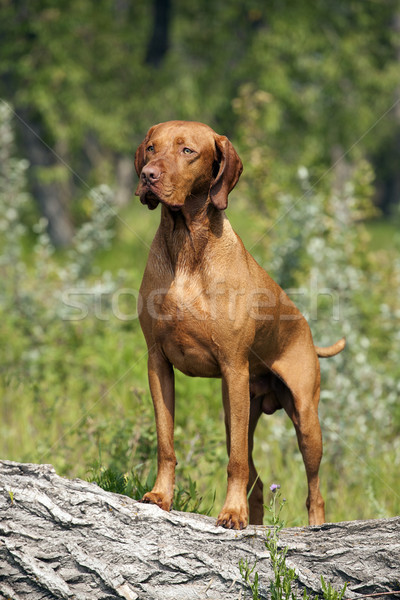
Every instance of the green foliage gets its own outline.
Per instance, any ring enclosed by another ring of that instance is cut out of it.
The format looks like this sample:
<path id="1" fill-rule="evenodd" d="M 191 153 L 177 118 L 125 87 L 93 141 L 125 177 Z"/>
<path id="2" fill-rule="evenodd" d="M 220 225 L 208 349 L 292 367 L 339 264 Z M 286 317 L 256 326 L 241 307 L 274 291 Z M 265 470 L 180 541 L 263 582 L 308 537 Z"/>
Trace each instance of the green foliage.
<path id="1" fill-rule="evenodd" d="M 47 0 L 2 1 L 0 68 L 0 92 L 21 114 L 41 124 L 46 141 L 81 178 L 93 183 L 114 182 L 114 161 L 121 153 L 132 154 L 133 148 L 150 124 L 173 118 L 201 120 L 232 136 L 243 124 L 236 111 L 238 102 L 244 102 L 251 119 L 254 102 L 264 106 L 258 117 L 258 135 L 268 141 L 271 157 L 284 157 L 283 164 L 292 166 L 292 175 L 299 164 L 307 165 L 313 177 L 320 177 L 333 163 L 337 154 L 354 146 L 351 159 L 369 153 L 380 158 L 381 170 L 393 173 L 395 158 L 386 152 L 388 147 L 396 155 L 396 115 L 392 114 L 374 127 L 396 99 L 399 74 L 398 49 L 394 24 L 398 8 L 396 0 L 383 3 L 338 1 L 303 4 L 290 0 L 261 4 L 253 0 L 216 0 L 212 6 L 205 0 L 190 3 L 175 0 L 169 32 L 169 50 L 158 68 L 146 63 L 146 53 L 153 26 L 153 2 L 116 3 L 110 0 L 95 4 L 86 0 L 61 0 L 55 5 Z M 65 164 L 43 167 L 44 176 L 67 180 L 70 174 Z"/>
<path id="2" fill-rule="evenodd" d="M 394 2 L 387 3 L 383 11 L 372 3 L 349 3 L 344 0 L 334 4 L 323 2 L 311 6 L 289 1 L 283 10 L 277 6 L 265 13 L 269 29 L 260 29 L 254 39 L 248 59 L 252 61 L 253 85 L 265 92 L 265 103 L 260 130 L 269 133 L 269 145 L 295 162 L 325 169 L 332 162 L 330 154 L 336 145 L 346 150 L 359 139 L 394 102 L 394 86 L 398 67 L 393 45 L 394 33 L 390 26 L 396 6 Z M 363 145 L 358 144 L 353 150 L 359 155 Z M 291 147 L 286 148 L 289 139 Z"/>
<path id="3" fill-rule="evenodd" d="M 266 547 L 269 552 L 274 574 L 274 580 L 270 586 L 271 599 L 276 600 L 296 600 L 292 590 L 292 584 L 297 578 L 294 569 L 288 567 L 286 563 L 287 547 L 281 548 L 278 546 L 279 534 L 284 526 L 281 516 L 282 509 L 286 500 L 280 501 L 281 494 L 279 490 L 280 486 L 271 485 L 272 495 L 268 508 L 271 528 L 266 533 L 267 538 L 265 543 Z"/>
<path id="4" fill-rule="evenodd" d="M 323 593 L 324 600 L 342 600 L 346 591 L 347 587 L 347 582 L 340 591 L 338 591 L 332 587 L 330 583 L 326 583 L 322 575 L 321 576 L 321 585 Z"/>
<path id="5" fill-rule="evenodd" d="M 256 561 L 251 568 L 247 558 L 245 560 L 241 559 L 239 562 L 239 568 L 241 576 L 244 581 L 249 587 L 252 593 L 252 600 L 260 600 L 259 589 L 259 576 L 256 570 L 257 563 Z"/>
<path id="6" fill-rule="evenodd" d="M 128 473 L 122 473 L 110 467 L 105 468 L 99 463 L 95 463 L 89 472 L 88 481 L 96 483 L 100 487 L 106 491 L 125 495 L 135 499 L 140 500 L 144 494 L 152 489 L 155 481 L 155 472 L 153 467 L 149 472 L 145 480 L 140 475 L 137 471 L 142 469 L 144 465 L 138 465 L 135 471 Z"/>
<path id="7" fill-rule="evenodd" d="M 293 584 L 298 579 L 294 569 L 288 566 L 286 560 L 288 548 L 282 546 L 279 540 L 279 535 L 284 526 L 284 522 L 281 519 L 281 513 L 286 501 L 285 499 L 281 500 L 280 485 L 273 484 L 270 488 L 272 495 L 269 505 L 267 508 L 269 513 L 269 528 L 266 533 L 266 537 L 265 546 L 269 553 L 274 575 L 273 581 L 271 581 L 269 591 L 271 600 L 296 600 L 296 596 L 293 590 Z M 242 578 L 250 588 L 253 600 L 260 600 L 260 585 L 259 576 L 256 570 L 256 562 L 251 568 L 248 559 L 239 561 L 239 567 Z M 321 575 L 321 587 L 324 600 L 342 600 L 346 590 L 347 584 L 343 586 L 342 590 L 338 591 L 333 588 L 330 583 L 326 583 Z M 316 600 L 317 596 L 313 599 L 305 588 L 302 600 Z"/>
<path id="8" fill-rule="evenodd" d="M 186 512 L 192 512 L 201 514 L 210 515 L 214 509 L 215 495 L 215 491 L 212 495 L 212 498 L 208 501 L 206 506 L 203 497 L 199 495 L 197 488 L 197 483 L 189 476 L 187 482 L 179 482 L 174 494 L 173 506 L 175 510 Z"/>
<path id="9" fill-rule="evenodd" d="M 143 496 L 146 492 L 151 491 L 155 483 L 156 473 L 153 464 L 146 478 L 143 477 L 143 464 L 137 465 L 134 471 L 127 474 L 116 471 L 111 468 L 103 468 L 100 463 L 96 463 L 90 472 L 89 481 L 94 482 L 106 491 L 126 495 L 136 500 L 141 500 Z M 187 481 L 183 482 L 179 481 L 174 493 L 173 508 L 178 511 L 195 513 L 209 515 L 213 510 L 214 498 L 209 506 L 205 506 L 204 498 L 198 494 L 197 485 L 188 475 Z"/>

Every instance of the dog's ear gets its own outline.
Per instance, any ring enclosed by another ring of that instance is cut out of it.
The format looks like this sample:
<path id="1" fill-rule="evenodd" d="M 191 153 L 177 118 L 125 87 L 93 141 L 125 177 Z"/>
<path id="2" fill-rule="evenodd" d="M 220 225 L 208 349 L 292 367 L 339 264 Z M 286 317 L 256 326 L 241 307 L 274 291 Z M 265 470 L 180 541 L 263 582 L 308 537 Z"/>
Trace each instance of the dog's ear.
<path id="1" fill-rule="evenodd" d="M 235 186 L 243 170 L 243 165 L 231 142 L 224 136 L 216 135 L 215 139 L 216 153 L 216 172 L 210 188 L 210 198 L 217 209 L 222 210 L 226 209 L 228 202 L 228 195 Z"/>
<path id="2" fill-rule="evenodd" d="M 137 174 L 140 177 L 141 172 L 145 164 L 145 153 L 148 143 L 155 128 L 155 125 L 149 129 L 146 135 L 145 139 L 143 141 L 136 150 L 134 163 Z"/>

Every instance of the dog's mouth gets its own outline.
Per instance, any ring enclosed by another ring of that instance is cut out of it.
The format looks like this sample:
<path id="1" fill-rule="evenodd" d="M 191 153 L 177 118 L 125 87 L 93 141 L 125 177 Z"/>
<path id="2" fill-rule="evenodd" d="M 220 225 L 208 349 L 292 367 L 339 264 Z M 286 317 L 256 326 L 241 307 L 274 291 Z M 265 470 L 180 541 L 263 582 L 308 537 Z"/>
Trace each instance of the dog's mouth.
<path id="1" fill-rule="evenodd" d="M 150 185 L 146 185 L 140 182 L 136 190 L 135 195 L 139 197 L 142 204 L 148 206 L 149 210 L 153 210 L 157 207 L 161 200 L 156 192 L 152 188 Z"/>
<path id="2" fill-rule="evenodd" d="M 183 205 L 177 204 L 173 204 L 169 203 L 166 199 L 162 198 L 156 191 L 149 186 L 143 186 L 137 191 L 136 195 L 139 195 L 141 203 L 147 206 L 149 210 L 155 210 L 160 202 L 166 207 L 172 211 L 176 212 L 182 209 Z"/>
<path id="3" fill-rule="evenodd" d="M 154 210 L 158 205 L 160 201 L 158 197 L 153 191 L 149 190 L 142 195 L 141 193 L 140 197 L 141 203 L 147 205 L 148 209 L 150 210 Z"/>

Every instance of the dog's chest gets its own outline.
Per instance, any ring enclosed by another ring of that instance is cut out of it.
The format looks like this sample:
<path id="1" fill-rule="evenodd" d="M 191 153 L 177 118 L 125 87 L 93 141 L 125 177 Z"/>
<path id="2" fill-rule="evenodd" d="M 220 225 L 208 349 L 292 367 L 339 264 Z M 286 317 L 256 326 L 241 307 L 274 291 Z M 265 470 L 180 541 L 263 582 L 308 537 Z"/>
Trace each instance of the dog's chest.
<path id="1" fill-rule="evenodd" d="M 219 367 L 216 358 L 217 348 L 212 341 L 214 337 L 213 330 L 217 323 L 218 319 L 214 304 L 214 298 L 207 291 L 202 278 L 192 274 L 188 276 L 177 276 L 168 287 L 153 291 L 148 308 L 152 321 L 153 339 L 160 344 L 169 361 L 177 368 L 186 374 L 195 376 L 214 377 L 219 376 Z"/>

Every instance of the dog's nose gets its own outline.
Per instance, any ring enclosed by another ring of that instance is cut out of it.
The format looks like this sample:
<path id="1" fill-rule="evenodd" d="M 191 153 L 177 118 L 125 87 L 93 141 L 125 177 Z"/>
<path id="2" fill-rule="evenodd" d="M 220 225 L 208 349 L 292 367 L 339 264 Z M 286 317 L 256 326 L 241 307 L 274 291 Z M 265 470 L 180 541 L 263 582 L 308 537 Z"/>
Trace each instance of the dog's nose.
<path id="1" fill-rule="evenodd" d="M 150 164 L 144 166 L 141 173 L 141 177 L 143 181 L 146 181 L 150 183 L 154 182 L 160 179 L 161 173 L 161 172 L 160 168 L 153 164 L 154 165 Z"/>

